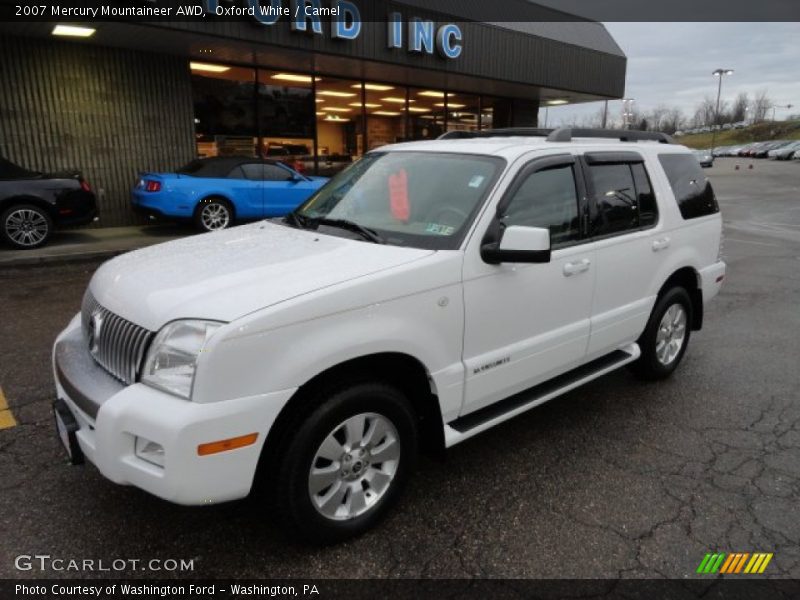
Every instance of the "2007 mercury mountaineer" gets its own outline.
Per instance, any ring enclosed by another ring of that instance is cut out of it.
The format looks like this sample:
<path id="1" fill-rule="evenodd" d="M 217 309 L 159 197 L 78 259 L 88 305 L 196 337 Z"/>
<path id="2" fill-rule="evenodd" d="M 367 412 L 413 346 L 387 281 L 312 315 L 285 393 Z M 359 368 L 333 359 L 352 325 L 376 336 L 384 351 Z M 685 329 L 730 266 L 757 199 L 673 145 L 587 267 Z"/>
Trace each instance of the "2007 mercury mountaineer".
<path id="1" fill-rule="evenodd" d="M 58 337 L 53 354 L 57 399 L 54 405 L 58 430 L 74 462 L 87 458 L 112 482 L 135 486 L 175 503 L 194 505 L 223 502 L 263 489 L 304 536 L 326 543 L 364 532 L 386 513 L 408 479 L 420 446 L 446 448 L 625 364 L 643 378 L 660 379 L 673 373 L 686 351 L 691 331 L 702 326 L 704 304 L 718 293 L 727 268 L 720 258 L 721 218 L 713 190 L 690 151 L 660 134 L 560 129 L 541 137 L 522 131 L 481 132 L 473 137 L 401 144 L 375 150 L 337 176 L 288 217 L 194 237 L 133 252 L 106 262 L 93 276 L 80 311 Z"/>

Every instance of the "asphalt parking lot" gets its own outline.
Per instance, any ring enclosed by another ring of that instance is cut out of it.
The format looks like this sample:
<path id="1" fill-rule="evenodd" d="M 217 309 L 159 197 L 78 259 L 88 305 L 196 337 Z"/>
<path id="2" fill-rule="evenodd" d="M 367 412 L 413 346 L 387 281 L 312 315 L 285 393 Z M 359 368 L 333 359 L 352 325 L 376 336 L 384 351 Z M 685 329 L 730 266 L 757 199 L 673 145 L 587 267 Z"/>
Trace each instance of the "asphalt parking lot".
<path id="1" fill-rule="evenodd" d="M 69 467 L 54 431 L 50 409 L 53 392 L 49 355 L 53 338 L 76 311 L 95 264 L 0 269 L 0 383 L 17 424 L 0 431 L 0 577 L 84 577 L 84 572 L 16 571 L 13 557 L 27 553 L 79 559 L 194 559 L 194 571 L 165 573 L 131 570 L 111 574 L 122 576 L 325 578 L 349 577 L 512 577 L 541 578 L 691 577 L 706 552 L 774 552 L 766 577 L 800 577 L 800 213 L 800 163 L 720 158 L 709 173 L 723 209 L 728 279 L 722 293 L 707 311 L 704 330 L 692 336 L 689 352 L 674 378 L 658 384 L 642 384 L 625 372 L 613 373 L 450 450 L 444 458 L 424 458 L 403 501 L 384 524 L 356 541 L 325 549 L 303 547 L 289 538 L 263 508 L 250 500 L 207 508 L 178 507 L 106 481 L 91 466 Z"/>

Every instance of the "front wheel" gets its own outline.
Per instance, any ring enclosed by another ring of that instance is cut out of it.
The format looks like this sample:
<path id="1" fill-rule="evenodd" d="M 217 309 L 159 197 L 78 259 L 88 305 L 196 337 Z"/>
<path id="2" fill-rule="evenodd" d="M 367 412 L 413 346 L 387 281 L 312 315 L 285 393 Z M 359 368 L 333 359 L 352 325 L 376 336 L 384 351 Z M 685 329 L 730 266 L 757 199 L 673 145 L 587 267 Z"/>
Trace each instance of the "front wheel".
<path id="1" fill-rule="evenodd" d="M 376 524 L 398 498 L 415 463 L 418 445 L 416 420 L 405 396 L 394 387 L 379 382 L 366 382 L 347 386 L 325 398 L 302 424 L 287 446 L 281 460 L 278 490 L 282 510 L 306 540 L 322 544 L 335 543 L 361 534 Z"/>
<path id="2" fill-rule="evenodd" d="M 642 354 L 638 360 L 631 364 L 631 370 L 638 376 L 647 380 L 657 380 L 666 378 L 674 372 L 685 354 L 689 342 L 692 319 L 692 302 L 686 290 L 681 287 L 675 287 L 663 294 L 657 302 L 644 332 L 638 341 Z"/>
<path id="3" fill-rule="evenodd" d="M 196 226 L 203 231 L 209 232 L 224 229 L 232 225 L 233 221 L 233 211 L 231 205 L 225 200 L 215 198 L 211 198 L 202 201 L 196 210 L 195 219 Z"/>
<path id="4" fill-rule="evenodd" d="M 22 204 L 9 207 L 0 217 L 0 235 L 12 246 L 19 249 L 31 249 L 39 247 L 45 244 L 51 236 L 53 228 L 53 223 L 48 213 L 39 207 L 31 204 Z"/>

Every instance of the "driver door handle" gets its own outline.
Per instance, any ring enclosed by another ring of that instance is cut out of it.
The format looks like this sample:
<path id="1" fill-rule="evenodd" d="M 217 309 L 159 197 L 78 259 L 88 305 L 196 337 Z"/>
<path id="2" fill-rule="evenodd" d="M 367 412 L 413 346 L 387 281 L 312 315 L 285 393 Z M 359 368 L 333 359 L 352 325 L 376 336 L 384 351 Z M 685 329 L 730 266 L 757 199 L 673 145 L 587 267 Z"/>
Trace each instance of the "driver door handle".
<path id="1" fill-rule="evenodd" d="M 592 262 L 588 259 L 583 259 L 579 261 L 566 263 L 563 268 L 563 272 L 564 276 L 568 277 L 588 271 Z"/>
<path id="2" fill-rule="evenodd" d="M 670 246 L 671 240 L 669 237 L 665 237 L 655 240 L 652 244 L 652 248 L 654 252 L 657 252 L 666 249 Z"/>

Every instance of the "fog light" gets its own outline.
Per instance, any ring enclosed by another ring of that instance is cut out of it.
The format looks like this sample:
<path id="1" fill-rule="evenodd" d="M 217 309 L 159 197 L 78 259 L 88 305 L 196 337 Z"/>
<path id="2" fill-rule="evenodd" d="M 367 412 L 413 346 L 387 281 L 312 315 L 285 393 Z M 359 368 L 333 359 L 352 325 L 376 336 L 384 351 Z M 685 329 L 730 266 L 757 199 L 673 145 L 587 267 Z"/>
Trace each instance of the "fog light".
<path id="1" fill-rule="evenodd" d="M 165 454 L 164 449 L 161 445 L 141 437 L 136 437 L 135 442 L 135 455 L 139 458 L 145 461 L 162 468 L 164 467 L 164 458 Z"/>

